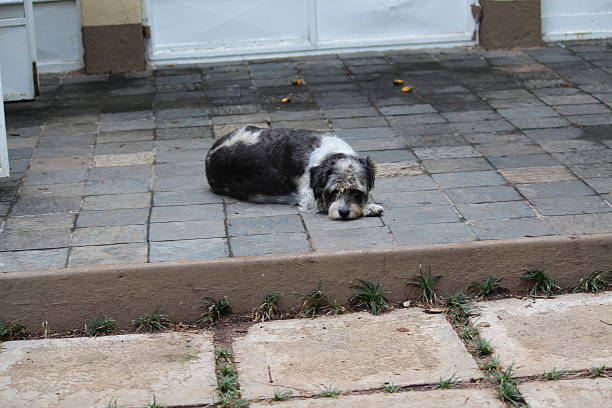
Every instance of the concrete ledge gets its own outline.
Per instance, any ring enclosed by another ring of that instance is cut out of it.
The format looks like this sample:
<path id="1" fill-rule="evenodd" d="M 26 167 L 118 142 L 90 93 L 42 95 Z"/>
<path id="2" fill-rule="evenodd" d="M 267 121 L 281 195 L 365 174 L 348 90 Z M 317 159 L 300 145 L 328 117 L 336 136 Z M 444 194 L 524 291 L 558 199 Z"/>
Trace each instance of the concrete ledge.
<path id="1" fill-rule="evenodd" d="M 612 269 L 612 234 L 580 236 L 561 236 L 423 246 L 400 247 L 366 250 L 214 259 L 210 260 L 88 267 L 26 272 L 0 273 L 0 318 L 24 325 L 32 332 L 40 332 L 41 322 L 48 321 L 51 330 L 64 331 L 82 327 L 91 314 L 106 314 L 115 318 L 118 326 L 127 327 L 132 319 L 162 307 L 172 320 L 194 321 L 201 312 L 197 307 L 203 297 L 228 297 L 234 312 L 242 313 L 250 311 L 267 295 L 274 292 L 283 292 L 281 307 L 285 309 L 297 304 L 299 297 L 321 283 L 324 290 L 343 304 L 351 293 L 351 286 L 357 278 L 382 280 L 390 292 L 390 301 L 402 301 L 417 294 L 404 283 L 416 273 L 419 264 L 430 265 L 434 274 L 441 275 L 437 292 L 443 294 L 466 288 L 472 282 L 491 276 L 504 278 L 504 286 L 514 291 L 521 289 L 520 275 L 526 267 L 542 267 L 555 277 L 562 286 L 575 285 L 580 278 L 594 271 Z"/>

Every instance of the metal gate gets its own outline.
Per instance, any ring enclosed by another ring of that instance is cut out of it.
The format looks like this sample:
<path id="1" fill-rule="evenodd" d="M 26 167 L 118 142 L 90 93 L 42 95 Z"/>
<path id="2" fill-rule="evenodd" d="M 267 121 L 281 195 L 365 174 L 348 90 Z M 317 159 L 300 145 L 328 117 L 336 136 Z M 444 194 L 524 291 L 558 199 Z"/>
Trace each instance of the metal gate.
<path id="1" fill-rule="evenodd" d="M 590 0 L 586 1 L 568 0 L 542 0 L 541 3 L 543 40 L 548 41 L 576 40 L 604 38 L 612 37 L 612 0 Z"/>
<path id="2" fill-rule="evenodd" d="M 148 61 L 154 65 L 221 59 L 268 57 L 329 52 L 414 46 L 453 46 L 474 44 L 473 37 L 475 23 L 470 11 L 470 5 L 474 0 L 281 0 L 144 0 L 144 21 L 150 28 L 150 37 L 147 43 Z"/>
<path id="3" fill-rule="evenodd" d="M 37 91 L 36 50 L 34 33 L 32 0 L 0 0 L 0 65 L 4 82 L 3 93 L 5 101 L 10 101 L 34 99 Z"/>

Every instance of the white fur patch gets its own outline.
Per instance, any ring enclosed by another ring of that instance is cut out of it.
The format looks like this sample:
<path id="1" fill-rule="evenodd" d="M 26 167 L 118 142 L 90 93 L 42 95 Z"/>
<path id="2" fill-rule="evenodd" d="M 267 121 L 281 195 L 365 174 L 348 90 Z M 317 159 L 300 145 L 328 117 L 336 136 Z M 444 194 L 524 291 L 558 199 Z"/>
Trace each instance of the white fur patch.
<path id="1" fill-rule="evenodd" d="M 229 147 L 239 143 L 242 143 L 247 145 L 251 145 L 255 144 L 259 142 L 259 137 L 262 129 L 258 129 L 255 131 L 250 131 L 245 127 L 238 129 L 232 134 L 221 144 L 214 149 L 211 154 L 217 150 L 223 147 Z"/>

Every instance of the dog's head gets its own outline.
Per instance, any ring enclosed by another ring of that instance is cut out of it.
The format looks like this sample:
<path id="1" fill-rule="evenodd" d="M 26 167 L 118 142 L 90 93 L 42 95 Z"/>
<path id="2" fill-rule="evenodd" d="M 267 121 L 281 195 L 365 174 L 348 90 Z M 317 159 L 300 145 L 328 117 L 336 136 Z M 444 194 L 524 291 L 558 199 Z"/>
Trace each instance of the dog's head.
<path id="1" fill-rule="evenodd" d="M 340 153 L 329 156 L 321 164 L 310 169 L 310 183 L 319 211 L 326 213 L 332 220 L 349 220 L 358 218 L 364 215 L 364 209 L 367 203 L 370 190 L 374 187 L 375 175 L 375 164 L 369 157 L 365 159 Z"/>

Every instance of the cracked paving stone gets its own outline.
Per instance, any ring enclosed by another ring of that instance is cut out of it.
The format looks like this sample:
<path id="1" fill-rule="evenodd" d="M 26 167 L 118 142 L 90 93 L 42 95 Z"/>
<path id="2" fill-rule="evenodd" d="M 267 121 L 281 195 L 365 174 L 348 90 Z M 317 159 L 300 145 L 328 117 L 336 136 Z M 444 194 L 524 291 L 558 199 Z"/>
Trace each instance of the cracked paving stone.
<path id="1" fill-rule="evenodd" d="M 589 379 L 574 379 L 559 381 L 540 381 L 521 383 L 519 389 L 531 408 L 547 408 L 551 407 L 560 408 L 572 408 L 576 407 L 591 408 L 598 408 L 607 406 L 612 400 L 612 381 L 608 378 L 593 378 Z"/>

